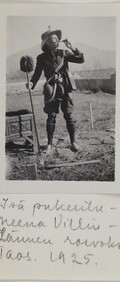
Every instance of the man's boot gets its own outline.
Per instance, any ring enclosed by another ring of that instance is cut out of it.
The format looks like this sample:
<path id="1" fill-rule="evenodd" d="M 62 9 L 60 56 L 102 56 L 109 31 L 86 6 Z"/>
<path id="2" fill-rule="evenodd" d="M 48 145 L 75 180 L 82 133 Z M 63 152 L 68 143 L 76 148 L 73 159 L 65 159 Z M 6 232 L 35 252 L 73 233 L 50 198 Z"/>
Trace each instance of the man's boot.
<path id="1" fill-rule="evenodd" d="M 48 116 L 46 127 L 47 133 L 48 143 L 46 151 L 47 154 L 51 153 L 53 145 L 53 136 L 55 128 L 55 121 L 56 123 L 55 118 L 55 116 L 50 116 L 52 115 Z"/>
<path id="2" fill-rule="evenodd" d="M 71 146 L 71 150 L 75 152 L 80 151 L 80 147 L 79 146 L 75 141 L 75 124 L 73 120 L 69 117 L 70 118 L 66 120 L 67 128 L 70 138 Z"/>

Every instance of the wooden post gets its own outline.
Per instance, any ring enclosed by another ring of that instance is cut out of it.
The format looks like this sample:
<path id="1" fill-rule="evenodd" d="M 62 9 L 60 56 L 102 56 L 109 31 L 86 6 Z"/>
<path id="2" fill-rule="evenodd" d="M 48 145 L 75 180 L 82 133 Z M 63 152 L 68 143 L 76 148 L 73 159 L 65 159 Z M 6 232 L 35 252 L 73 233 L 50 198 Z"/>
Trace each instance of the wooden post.
<path id="1" fill-rule="evenodd" d="M 32 118 L 31 122 L 32 126 L 32 130 L 33 142 L 33 151 L 36 155 L 38 152 L 38 144 L 36 136 L 35 127 L 34 126 L 33 115 Z"/>
<path id="2" fill-rule="evenodd" d="M 90 116 L 91 126 L 91 130 L 93 130 L 93 118 L 92 109 L 92 105 L 90 101 Z"/>
<path id="3" fill-rule="evenodd" d="M 60 167 L 66 167 L 73 166 L 84 165 L 95 164 L 99 163 L 100 164 L 101 163 L 100 160 L 91 160 L 89 161 L 83 161 L 69 162 L 65 163 L 51 164 L 44 166 L 44 169 L 52 169 Z"/>
<path id="4" fill-rule="evenodd" d="M 37 180 L 37 167 L 36 163 L 34 164 L 27 164 L 28 179 L 29 180 Z"/>
<path id="5" fill-rule="evenodd" d="M 40 156 L 41 154 L 40 147 L 38 133 L 37 129 L 35 116 L 33 104 L 32 97 L 31 89 L 29 87 L 28 91 L 29 89 L 29 94 L 31 105 L 31 106 L 33 117 L 34 126 L 36 137 L 37 138 L 33 141 L 36 143 L 37 140 L 37 150 Z M 28 84 L 29 86 L 29 79 L 28 72 L 26 72 L 26 75 Z M 35 144 L 34 148 L 36 151 L 36 144 Z"/>

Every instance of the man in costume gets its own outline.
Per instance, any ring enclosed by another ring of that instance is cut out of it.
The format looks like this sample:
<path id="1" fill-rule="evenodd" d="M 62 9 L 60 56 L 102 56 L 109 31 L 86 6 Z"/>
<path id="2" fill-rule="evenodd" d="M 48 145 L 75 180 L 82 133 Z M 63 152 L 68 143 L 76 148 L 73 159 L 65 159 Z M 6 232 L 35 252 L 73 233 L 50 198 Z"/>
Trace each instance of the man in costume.
<path id="1" fill-rule="evenodd" d="M 70 93 L 72 92 L 73 88 L 69 75 L 68 70 L 69 70 L 68 66 L 68 62 L 79 63 L 84 63 L 84 58 L 83 54 L 77 48 L 73 48 L 72 44 L 67 39 L 63 40 L 64 44 L 67 46 L 67 50 L 58 49 L 62 36 L 62 32 L 60 30 L 56 30 L 53 31 L 49 30 L 43 33 L 41 37 L 42 41 L 41 48 L 43 51 L 37 58 L 36 68 L 30 82 L 26 84 L 27 89 L 29 87 L 33 90 L 41 75 L 43 70 L 46 78 L 46 82 L 44 86 L 44 100 L 45 104 L 44 108 L 44 112 L 48 115 L 46 123 L 46 127 L 48 140 L 47 153 L 51 152 L 53 145 L 53 136 L 55 128 L 56 116 L 59 112 L 59 107 L 61 107 L 66 124 L 70 139 L 71 146 L 71 150 L 76 151 L 80 150 L 75 140 L 75 122 L 72 115 L 74 107 L 72 99 Z"/>

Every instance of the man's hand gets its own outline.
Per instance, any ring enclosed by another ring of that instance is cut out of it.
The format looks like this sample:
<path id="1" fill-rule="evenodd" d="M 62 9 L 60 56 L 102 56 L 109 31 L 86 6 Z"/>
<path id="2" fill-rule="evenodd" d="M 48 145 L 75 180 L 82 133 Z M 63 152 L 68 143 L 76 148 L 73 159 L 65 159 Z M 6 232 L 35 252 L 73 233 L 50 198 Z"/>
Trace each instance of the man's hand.
<path id="1" fill-rule="evenodd" d="M 65 39 L 61 42 L 65 42 L 64 43 L 66 46 L 67 47 L 70 49 L 72 49 L 70 50 L 74 52 L 75 50 L 75 49 L 72 45 L 70 41 L 67 39 Z"/>
<path id="2" fill-rule="evenodd" d="M 33 83 L 31 82 L 28 83 L 27 81 L 26 86 L 27 89 L 32 89 L 33 85 Z"/>

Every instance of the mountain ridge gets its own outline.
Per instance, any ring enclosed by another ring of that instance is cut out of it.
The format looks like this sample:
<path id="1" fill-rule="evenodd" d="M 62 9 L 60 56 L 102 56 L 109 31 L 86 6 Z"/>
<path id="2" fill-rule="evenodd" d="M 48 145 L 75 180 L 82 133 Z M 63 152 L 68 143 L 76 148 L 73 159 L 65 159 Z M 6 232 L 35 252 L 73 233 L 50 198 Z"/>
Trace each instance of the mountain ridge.
<path id="1" fill-rule="evenodd" d="M 116 66 L 116 52 L 114 51 L 104 50 L 93 47 L 84 43 L 76 42 L 75 45 L 80 51 L 84 53 L 85 60 L 85 64 L 79 64 L 69 63 L 69 67 L 71 72 L 79 71 L 83 70 L 87 70 L 104 69 L 115 68 Z M 22 50 L 11 55 L 6 57 L 6 71 L 7 79 L 10 80 L 15 78 L 19 76 L 21 77 L 26 76 L 20 70 L 20 60 L 22 56 L 27 55 L 32 57 L 34 61 L 34 68 L 36 63 L 36 58 L 42 51 L 40 46 L 39 44 L 34 46 L 27 49 Z M 67 49 L 67 47 L 63 44 L 65 43 L 61 43 L 59 48 L 62 49 Z"/>

